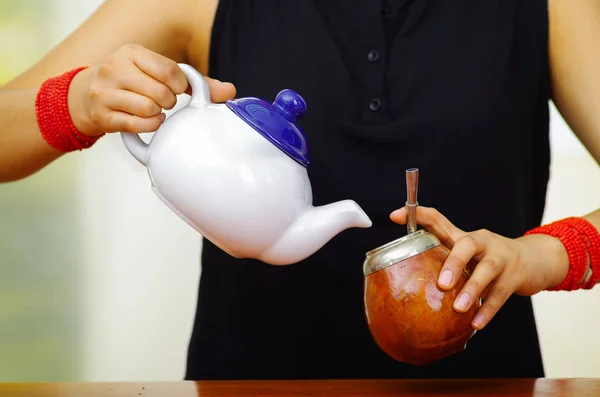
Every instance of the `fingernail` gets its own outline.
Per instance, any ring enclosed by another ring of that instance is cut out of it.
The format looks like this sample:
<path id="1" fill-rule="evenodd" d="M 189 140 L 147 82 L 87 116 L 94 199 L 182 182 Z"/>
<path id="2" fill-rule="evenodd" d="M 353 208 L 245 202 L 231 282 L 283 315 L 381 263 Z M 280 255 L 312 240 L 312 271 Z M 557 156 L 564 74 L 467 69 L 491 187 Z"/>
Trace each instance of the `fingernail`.
<path id="1" fill-rule="evenodd" d="M 485 320 L 483 315 L 480 313 L 476 315 L 472 322 L 472 325 L 476 328 L 481 328 L 483 325 Z"/>
<path id="2" fill-rule="evenodd" d="M 161 123 L 165 121 L 166 119 L 166 115 L 165 113 L 161 113 L 160 115 Z"/>
<path id="3" fill-rule="evenodd" d="M 467 293 L 463 293 L 456 299 L 455 304 L 455 308 L 458 310 L 465 311 L 470 303 L 471 300 L 469 295 Z"/>
<path id="4" fill-rule="evenodd" d="M 441 275 L 439 279 L 439 284 L 443 287 L 448 287 L 452 284 L 453 278 L 452 272 L 449 270 L 444 270 Z"/>

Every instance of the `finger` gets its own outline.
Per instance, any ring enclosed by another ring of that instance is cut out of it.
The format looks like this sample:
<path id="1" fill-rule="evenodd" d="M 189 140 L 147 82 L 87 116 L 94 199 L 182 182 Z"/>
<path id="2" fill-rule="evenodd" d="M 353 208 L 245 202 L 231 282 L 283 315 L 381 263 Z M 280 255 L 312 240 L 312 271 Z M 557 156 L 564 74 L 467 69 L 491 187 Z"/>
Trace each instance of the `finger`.
<path id="1" fill-rule="evenodd" d="M 139 52 L 134 52 L 134 62 L 140 70 L 157 81 L 162 83 L 168 87 L 175 95 L 179 95 L 185 92 L 192 94 L 187 78 L 177 63 L 161 55 L 151 51 L 139 49 Z M 204 77 L 209 87 L 211 101 L 218 103 L 234 98 L 236 94 L 236 90 L 233 84 L 206 77 Z M 171 109 L 171 107 L 163 107 L 166 109 Z"/>
<path id="2" fill-rule="evenodd" d="M 145 118 L 143 117 L 139 117 L 118 111 L 110 111 L 107 116 L 110 133 L 111 132 L 140 133 L 153 132 L 157 130 L 166 117 L 165 113 L 161 113 L 155 116 Z"/>
<path id="3" fill-rule="evenodd" d="M 236 90 L 235 86 L 231 83 L 226 82 L 222 82 L 218 80 L 205 77 L 206 80 L 209 87 L 211 101 L 216 103 L 220 103 L 234 98 L 236 94 Z"/>
<path id="4" fill-rule="evenodd" d="M 462 289 L 454 303 L 454 309 L 460 312 L 465 312 L 469 310 L 474 302 L 476 302 L 493 280 L 497 278 L 502 272 L 505 266 L 496 259 L 486 256 L 479 262 L 471 276 Z"/>
<path id="5" fill-rule="evenodd" d="M 127 113 L 141 117 L 146 118 L 158 115 L 162 112 L 161 107 L 148 97 L 135 93 L 131 91 L 114 89 L 106 93 L 103 97 L 104 101 L 104 105 L 110 109 Z"/>
<path id="6" fill-rule="evenodd" d="M 491 287 L 488 296 L 484 301 L 473 320 L 472 325 L 476 330 L 480 330 L 486 326 L 490 322 L 500 309 L 504 305 L 515 289 L 512 282 L 511 283 L 507 277 L 500 277 L 496 283 Z"/>
<path id="7" fill-rule="evenodd" d="M 485 244 L 484 237 L 479 235 L 476 233 L 471 233 L 465 235 L 458 240 L 447 257 L 441 270 L 438 282 L 440 288 L 445 289 L 453 288 L 460 276 L 463 270 L 471 260 L 475 256 L 481 253 L 485 250 Z"/>
<path id="8" fill-rule="evenodd" d="M 221 103 L 231 99 L 235 98 L 236 92 L 235 86 L 231 83 L 226 82 L 222 82 L 216 79 L 212 79 L 208 77 L 205 77 L 209 88 L 211 102 L 216 103 Z M 192 90 L 190 85 L 185 92 L 186 94 L 191 95 L 193 94 Z"/>
<path id="9" fill-rule="evenodd" d="M 176 105 L 177 101 L 176 95 L 169 87 L 150 76 L 144 73 L 139 69 L 132 73 L 127 78 L 123 77 L 119 84 L 120 88 L 135 92 L 153 99 L 162 109 L 171 109 Z M 211 101 L 217 103 L 224 102 L 235 97 L 236 93 L 236 88 L 230 83 L 224 83 L 216 79 L 206 78 L 209 89 Z M 190 87 L 186 92 L 193 94 Z"/>
<path id="10" fill-rule="evenodd" d="M 176 95 L 184 93 L 188 87 L 188 81 L 184 73 L 176 62 L 155 52 L 142 48 L 133 49 L 133 60 L 136 66 L 143 72 L 149 76 L 165 85 Z"/>
<path id="11" fill-rule="evenodd" d="M 443 244 L 449 248 L 452 248 L 457 240 L 466 234 L 466 233 L 452 224 L 447 218 L 434 208 L 419 206 L 416 211 L 417 224 L 421 225 L 438 237 Z M 406 224 L 408 213 L 407 207 L 403 207 L 391 213 L 390 216 L 391 220 L 400 224 Z"/>
<path id="12" fill-rule="evenodd" d="M 119 79 L 119 88 L 133 92 L 152 99 L 161 109 L 171 109 L 177 104 L 177 97 L 168 86 L 156 80 L 135 67 L 130 73 L 123 74 Z"/>

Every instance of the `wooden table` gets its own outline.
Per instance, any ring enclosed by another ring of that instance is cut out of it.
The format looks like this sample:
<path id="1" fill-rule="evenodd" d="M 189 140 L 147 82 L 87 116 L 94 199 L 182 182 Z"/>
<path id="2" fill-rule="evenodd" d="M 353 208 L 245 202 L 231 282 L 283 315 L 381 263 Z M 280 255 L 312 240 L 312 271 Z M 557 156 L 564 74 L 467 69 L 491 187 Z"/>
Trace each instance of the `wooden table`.
<path id="1" fill-rule="evenodd" d="M 143 383 L 123 382 L 101 383 L 0 383 L 0 397 L 168 397 L 259 396 L 351 396 L 355 397 L 400 396 L 406 397 L 423 396 L 477 396 L 481 397 L 522 396 L 600 397 L 600 379 L 529 379 L 485 380 L 329 380 L 307 381 L 213 381 L 191 382 L 153 382 Z"/>

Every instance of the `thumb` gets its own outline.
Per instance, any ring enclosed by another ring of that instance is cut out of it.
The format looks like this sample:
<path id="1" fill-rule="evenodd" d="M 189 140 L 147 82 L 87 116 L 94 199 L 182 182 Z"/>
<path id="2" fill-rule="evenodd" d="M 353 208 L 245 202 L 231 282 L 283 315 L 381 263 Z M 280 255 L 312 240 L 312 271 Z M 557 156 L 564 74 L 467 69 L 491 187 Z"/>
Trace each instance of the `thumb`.
<path id="1" fill-rule="evenodd" d="M 219 80 L 211 78 L 205 76 L 204 78 L 208 84 L 210 95 L 211 101 L 215 103 L 221 103 L 234 98 L 236 94 L 236 87 L 232 83 L 228 82 L 222 82 Z M 190 84 L 185 92 L 189 95 L 192 95 L 192 90 Z"/>
<path id="2" fill-rule="evenodd" d="M 416 222 L 430 232 L 440 239 L 441 242 L 447 247 L 451 249 L 453 247 L 457 240 L 467 234 L 467 233 L 458 228 L 448 220 L 448 219 L 435 209 L 430 207 L 418 206 L 416 210 Z M 400 224 L 406 224 L 408 221 L 408 211 L 407 207 L 403 207 L 390 213 L 390 219 L 394 222 Z"/>

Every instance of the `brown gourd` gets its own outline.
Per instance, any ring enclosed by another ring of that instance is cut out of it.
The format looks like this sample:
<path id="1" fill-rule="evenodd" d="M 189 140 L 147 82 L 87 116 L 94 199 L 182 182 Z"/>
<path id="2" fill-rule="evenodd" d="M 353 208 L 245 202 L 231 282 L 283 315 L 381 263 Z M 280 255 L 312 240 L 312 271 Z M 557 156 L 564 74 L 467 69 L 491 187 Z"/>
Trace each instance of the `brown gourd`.
<path id="1" fill-rule="evenodd" d="M 468 342 L 475 333 L 471 323 L 480 305 L 479 299 L 466 313 L 457 312 L 453 307 L 454 301 L 469 277 L 469 272 L 466 268 L 456 285 L 450 290 L 442 290 L 437 283 L 442 266 L 450 251 L 432 234 L 424 230 L 416 231 L 416 222 L 418 169 L 411 169 L 407 171 L 408 211 L 408 234 L 400 239 L 390 242 L 367 253 L 363 268 L 365 277 L 364 284 L 364 307 L 366 319 L 371 335 L 378 346 L 387 354 L 398 361 L 418 365 L 424 365 L 457 353 L 465 349 Z"/>

